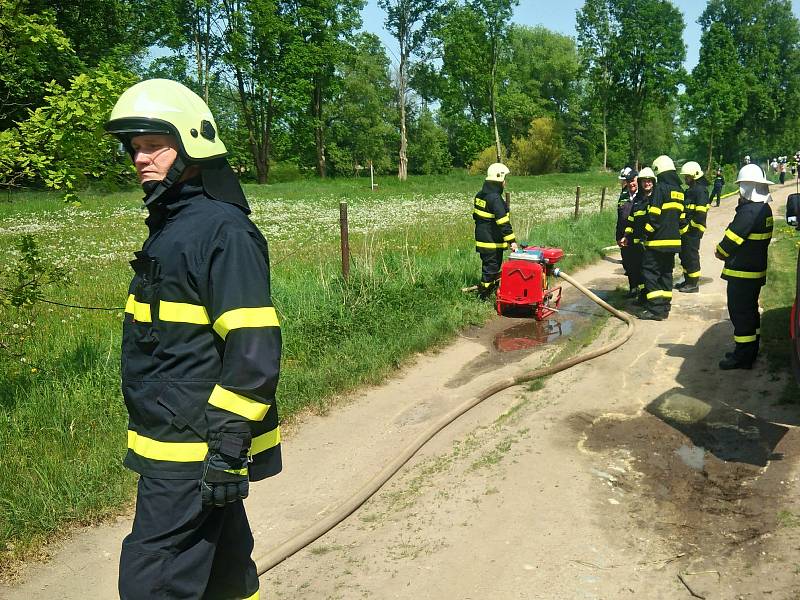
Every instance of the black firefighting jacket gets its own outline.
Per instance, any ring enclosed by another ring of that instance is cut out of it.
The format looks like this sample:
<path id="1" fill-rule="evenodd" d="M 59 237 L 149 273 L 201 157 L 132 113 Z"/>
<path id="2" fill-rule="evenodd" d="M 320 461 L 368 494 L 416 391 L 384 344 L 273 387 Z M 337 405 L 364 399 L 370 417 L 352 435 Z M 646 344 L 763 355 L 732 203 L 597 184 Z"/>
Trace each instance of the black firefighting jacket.
<path id="1" fill-rule="evenodd" d="M 122 354 L 122 391 L 129 414 L 127 467 L 148 477 L 171 479 L 200 479 L 209 432 L 250 430 L 252 437 L 249 467 L 250 480 L 258 480 L 276 474 L 281 470 L 280 437 L 275 396 L 280 363 L 281 337 L 277 316 L 271 301 L 267 242 L 240 207 L 211 199 L 196 180 L 174 188 L 149 207 L 149 237 L 131 264 L 135 273 L 129 288 L 123 327 Z"/>
<path id="2" fill-rule="evenodd" d="M 713 193 L 719 192 L 723 189 L 725 182 L 723 175 L 716 175 L 713 184 Z"/>
<path id="3" fill-rule="evenodd" d="M 474 199 L 473 216 L 475 223 L 476 252 L 491 252 L 501 249 L 508 248 L 510 243 L 516 240 L 510 221 L 510 214 L 502 197 L 502 182 L 484 181 L 484 185 Z"/>
<path id="4" fill-rule="evenodd" d="M 684 195 L 677 174 L 673 171 L 668 171 L 659 175 L 657 182 L 654 187 L 647 211 L 647 219 L 645 226 L 644 245 L 646 249 L 664 252 L 679 252 L 681 247 L 680 234 L 680 223 L 684 208 Z"/>
<path id="5" fill-rule="evenodd" d="M 629 245 L 642 245 L 645 233 L 645 227 L 647 220 L 647 210 L 651 196 L 646 196 L 643 189 L 641 187 L 635 196 L 627 222 L 625 232 Z"/>
<path id="6" fill-rule="evenodd" d="M 624 237 L 628 223 L 628 217 L 630 216 L 633 204 L 633 198 L 631 197 L 627 188 L 622 190 L 618 199 L 617 208 L 617 218 L 615 234 L 615 241 L 618 241 Z"/>
<path id="7" fill-rule="evenodd" d="M 773 225 L 773 216 L 770 206 L 766 203 L 755 202 L 744 200 L 737 207 L 734 219 L 727 228 L 723 238 L 715 249 L 726 259 L 721 278 L 728 280 L 742 280 L 757 281 L 763 286 L 766 282 L 768 249 L 772 237 Z"/>
<path id="8" fill-rule="evenodd" d="M 693 185 L 689 186 L 685 193 L 684 219 L 680 234 L 689 237 L 702 238 L 706 228 L 706 221 L 709 205 L 708 182 L 704 175 L 696 180 Z"/>

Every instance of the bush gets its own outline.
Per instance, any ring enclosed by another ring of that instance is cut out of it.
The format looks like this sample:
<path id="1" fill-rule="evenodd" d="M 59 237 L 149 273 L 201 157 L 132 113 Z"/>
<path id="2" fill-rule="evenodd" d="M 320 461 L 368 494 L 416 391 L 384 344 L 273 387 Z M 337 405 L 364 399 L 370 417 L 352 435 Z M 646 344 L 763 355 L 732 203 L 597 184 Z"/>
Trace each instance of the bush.
<path id="1" fill-rule="evenodd" d="M 532 120 L 529 130 L 528 136 L 520 138 L 515 137 L 512 142 L 511 155 L 509 161 L 509 167 L 514 175 L 538 175 L 556 171 L 563 152 L 563 147 L 561 138 L 558 134 L 555 121 L 547 116 Z"/>
<path id="2" fill-rule="evenodd" d="M 477 157 L 472 162 L 469 167 L 468 171 L 470 175 L 485 174 L 489 166 L 497 161 L 496 145 L 492 145 L 487 147 L 479 153 Z M 505 147 L 501 145 L 501 155 L 506 156 L 507 152 Z"/>

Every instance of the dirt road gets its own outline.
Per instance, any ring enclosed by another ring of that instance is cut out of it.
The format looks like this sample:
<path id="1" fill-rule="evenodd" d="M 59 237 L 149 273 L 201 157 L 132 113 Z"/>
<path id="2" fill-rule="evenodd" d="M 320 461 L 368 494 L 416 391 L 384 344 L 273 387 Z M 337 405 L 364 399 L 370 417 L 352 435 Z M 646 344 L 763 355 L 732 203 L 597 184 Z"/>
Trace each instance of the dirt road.
<path id="1" fill-rule="evenodd" d="M 712 251 L 734 211 L 731 200 L 710 211 L 701 257 L 704 276 L 700 294 L 676 294 L 668 322 L 639 322 L 633 338 L 617 351 L 549 378 L 543 385 L 513 388 L 490 399 L 445 430 L 374 497 L 334 530 L 262 577 L 263 598 L 543 599 L 688 598 L 800 598 L 800 502 L 797 497 L 800 410 L 797 405 L 777 405 L 785 380 L 768 372 L 762 357 L 753 371 L 720 372 L 716 364 L 732 342 L 720 269 Z M 344 400 L 326 416 L 310 417 L 284 442 L 285 470 L 280 476 L 255 485 L 247 506 L 257 540 L 256 557 L 329 512 L 434 419 L 501 376 L 532 369 L 591 325 L 599 312 L 570 290 L 558 320 L 539 324 L 500 317 L 436 353 L 421 355 L 391 382 Z M 49 563 L 31 565 L 17 585 L 0 588 L 0 598 L 108 599 L 116 596 L 117 550 L 131 523 L 121 518 L 117 523 L 80 532 L 53 552 Z M 596 290 L 611 290 L 624 282 L 614 255 L 574 276 Z M 619 333 L 621 325 L 609 321 L 596 344 Z M 774 208 L 783 205 L 787 191 L 776 191 Z"/>

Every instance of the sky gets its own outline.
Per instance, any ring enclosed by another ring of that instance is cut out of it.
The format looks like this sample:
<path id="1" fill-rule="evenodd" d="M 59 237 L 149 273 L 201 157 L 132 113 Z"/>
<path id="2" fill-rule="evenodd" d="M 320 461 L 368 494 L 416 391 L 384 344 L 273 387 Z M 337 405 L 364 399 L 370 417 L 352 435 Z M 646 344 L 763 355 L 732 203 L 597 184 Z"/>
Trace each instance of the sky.
<path id="1" fill-rule="evenodd" d="M 512 20 L 518 24 L 532 26 L 540 25 L 552 30 L 576 38 L 575 23 L 576 11 L 583 6 L 583 0 L 520 0 Z M 687 47 L 686 70 L 691 71 L 698 62 L 701 31 L 697 21 L 707 4 L 701 0 L 672 0 L 673 4 L 683 13 L 686 26 L 684 33 L 684 41 Z M 397 44 L 385 31 L 383 25 L 385 14 L 377 5 L 377 0 L 369 0 L 363 12 L 363 29 L 378 35 L 391 54 L 396 55 Z M 800 19 L 800 0 L 792 0 L 793 12 Z"/>

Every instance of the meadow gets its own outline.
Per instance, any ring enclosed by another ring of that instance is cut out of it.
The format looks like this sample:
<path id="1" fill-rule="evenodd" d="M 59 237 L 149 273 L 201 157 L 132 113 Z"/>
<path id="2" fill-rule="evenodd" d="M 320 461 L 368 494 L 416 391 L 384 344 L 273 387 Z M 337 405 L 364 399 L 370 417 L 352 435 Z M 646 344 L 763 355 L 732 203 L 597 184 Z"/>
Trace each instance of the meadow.
<path id="1" fill-rule="evenodd" d="M 378 383 L 416 354 L 444 344 L 466 326 L 484 323 L 493 313 L 493 306 L 460 289 L 477 282 L 481 264 L 473 246 L 472 198 L 481 185 L 481 178 L 455 174 L 444 177 L 413 177 L 403 184 L 387 176 L 373 192 L 368 178 L 296 181 L 264 186 L 245 185 L 254 220 L 269 239 L 273 297 L 281 321 L 284 349 L 278 397 L 282 422 L 290 425 L 303 411 L 334 412 L 338 398 L 361 385 Z M 16 194 L 0 204 L 0 268 L 16 261 L 14 242 L 21 234 L 32 234 L 44 255 L 70 272 L 71 285 L 47 290 L 48 301 L 105 310 L 76 309 L 42 302 L 29 309 L 0 309 L 0 330 L 16 336 L 24 353 L 4 362 L 0 378 L 0 547 L 4 563 L 28 555 L 69 526 L 90 523 L 128 509 L 136 478 L 120 465 L 125 452 L 126 415 L 119 388 L 119 352 L 122 312 L 131 271 L 128 262 L 147 234 L 139 189 L 113 192 L 85 191 L 80 206 L 64 206 L 54 194 L 28 192 Z M 597 259 L 612 241 L 618 183 L 614 174 L 586 173 L 510 178 L 512 221 L 520 241 L 562 247 L 568 255 L 562 266 L 568 271 Z M 350 279 L 342 279 L 339 249 L 339 201 L 348 201 L 352 255 Z M 575 186 L 582 187 L 580 218 L 573 219 Z M 599 211 L 602 186 L 607 186 L 606 211 Z"/>

